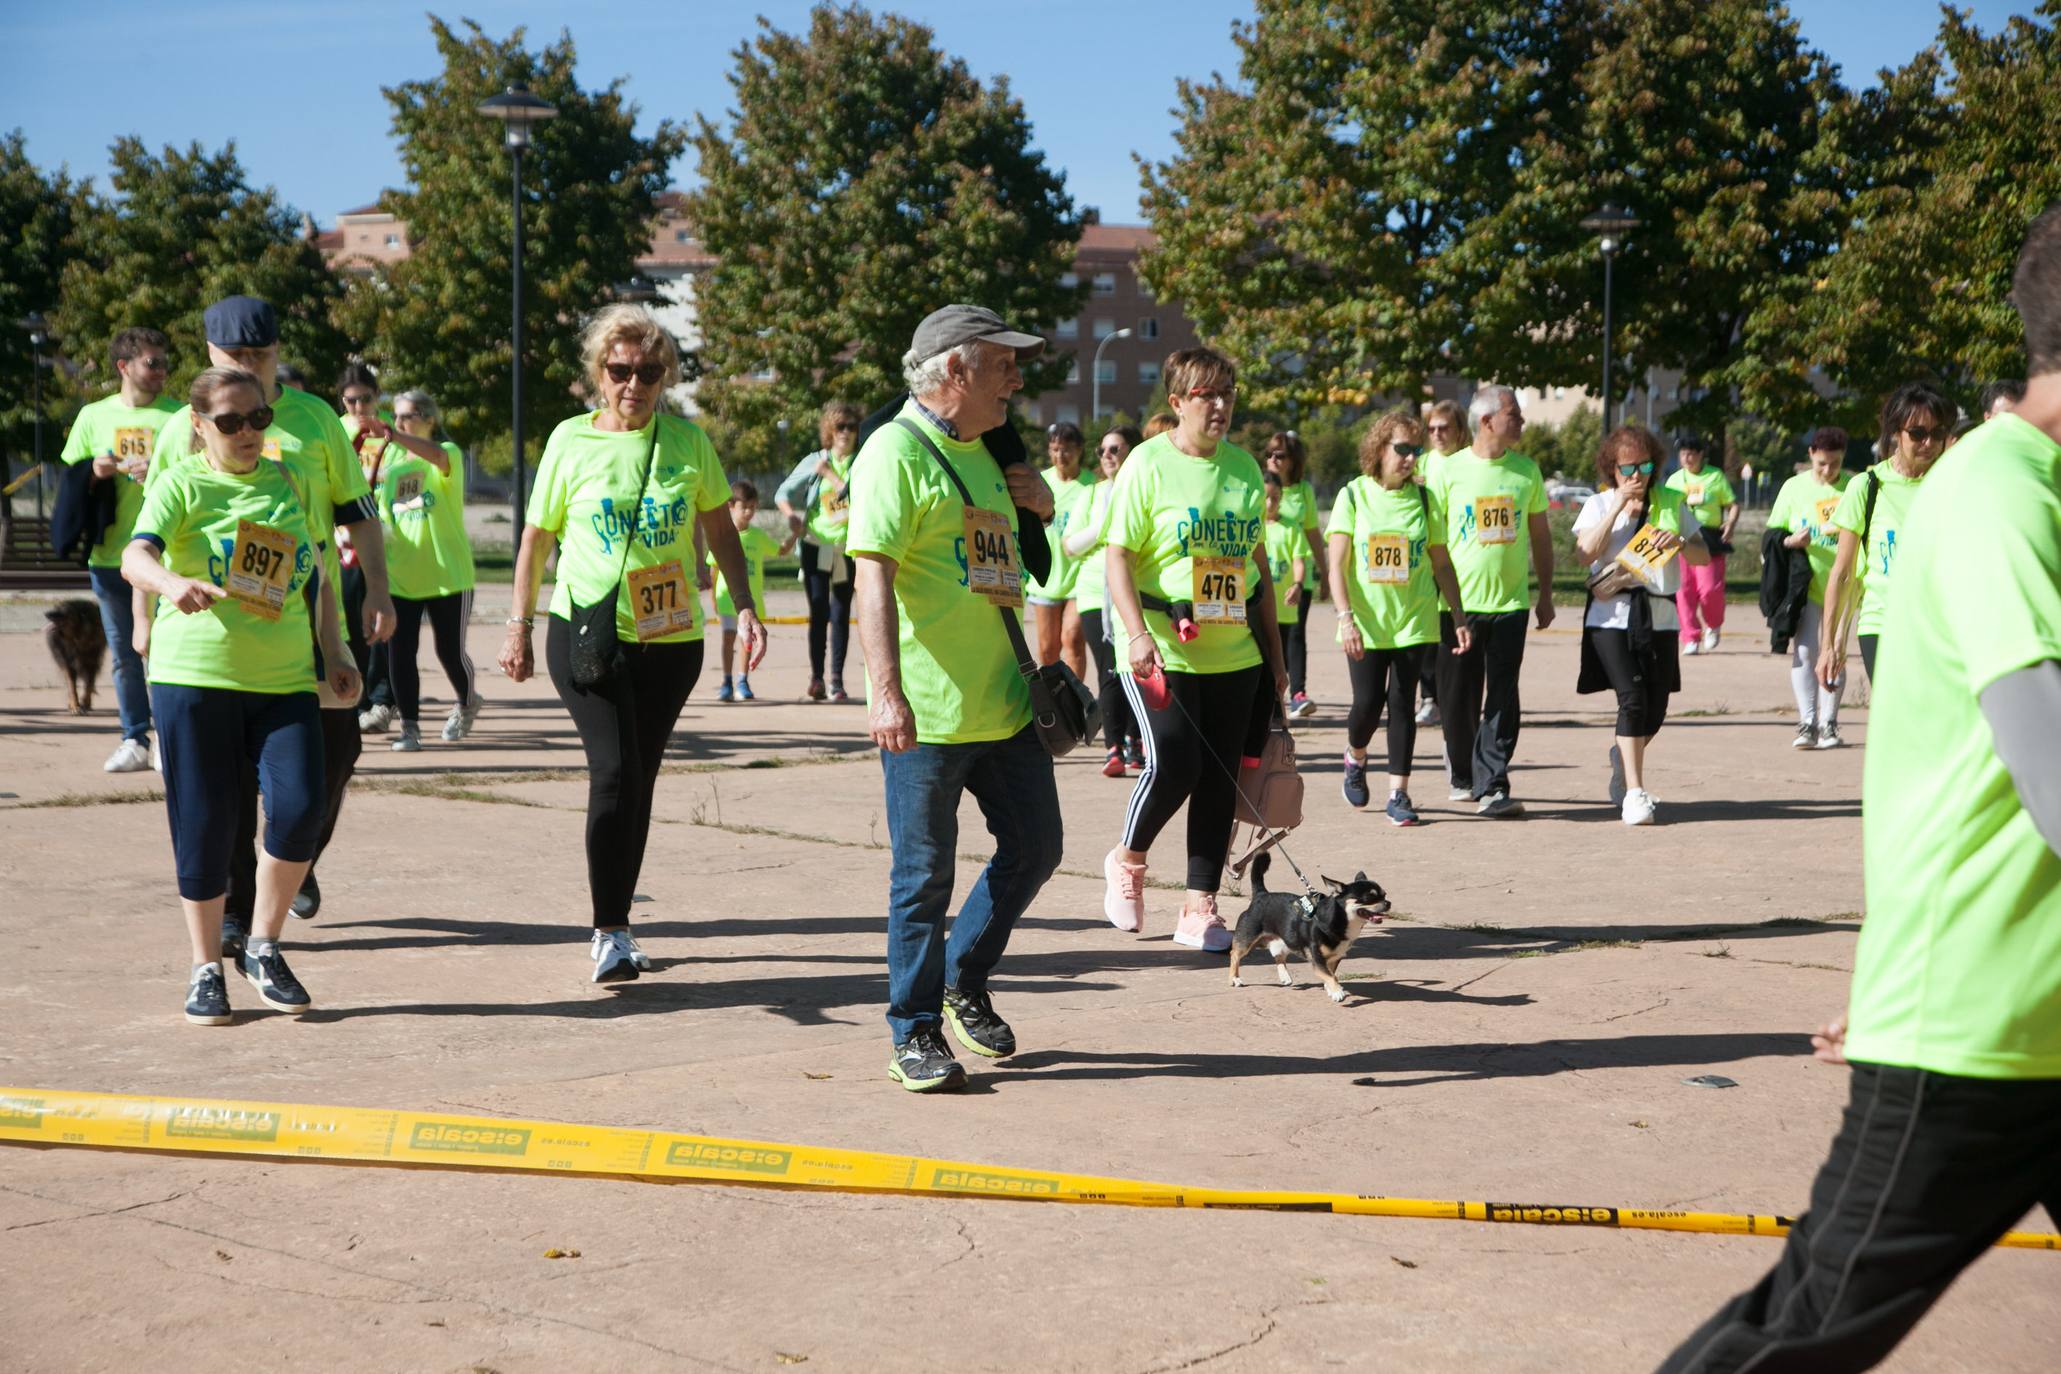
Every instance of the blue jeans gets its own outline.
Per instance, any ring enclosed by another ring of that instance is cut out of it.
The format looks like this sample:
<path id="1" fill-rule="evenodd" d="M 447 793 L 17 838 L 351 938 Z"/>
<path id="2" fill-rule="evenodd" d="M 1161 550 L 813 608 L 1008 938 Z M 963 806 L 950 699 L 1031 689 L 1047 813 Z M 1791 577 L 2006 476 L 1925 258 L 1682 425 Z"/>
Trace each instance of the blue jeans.
<path id="1" fill-rule="evenodd" d="M 113 659 L 113 677 L 123 738 L 147 742 L 153 721 L 144 664 L 133 647 L 132 590 L 118 568 L 89 568 L 92 587 L 99 606 L 105 636 Z"/>
<path id="2" fill-rule="evenodd" d="M 940 1023 L 945 988 L 981 991 L 1006 947 L 1013 926 L 1061 861 L 1062 825 L 1051 759 L 1029 725 L 1009 739 L 969 744 L 921 744 L 905 754 L 881 753 L 892 853 L 888 941 L 889 1005 L 887 1016 L 896 1044 Z M 960 800 L 970 790 L 996 843 L 995 853 L 968 895 L 946 938 L 943 928 L 953 885 Z"/>

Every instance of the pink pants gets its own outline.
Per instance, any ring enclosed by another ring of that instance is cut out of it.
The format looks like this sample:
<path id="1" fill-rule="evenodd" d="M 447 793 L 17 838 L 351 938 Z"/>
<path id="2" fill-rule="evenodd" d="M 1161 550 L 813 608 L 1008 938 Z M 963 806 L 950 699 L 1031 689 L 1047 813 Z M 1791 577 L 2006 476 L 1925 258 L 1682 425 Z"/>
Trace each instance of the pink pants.
<path id="1" fill-rule="evenodd" d="M 1677 594 L 1677 609 L 1682 635 L 1695 633 L 1697 625 L 1709 629 L 1722 629 L 1725 617 L 1725 556 L 1712 556 L 1707 565 L 1700 567 L 1684 562 L 1682 586 Z"/>

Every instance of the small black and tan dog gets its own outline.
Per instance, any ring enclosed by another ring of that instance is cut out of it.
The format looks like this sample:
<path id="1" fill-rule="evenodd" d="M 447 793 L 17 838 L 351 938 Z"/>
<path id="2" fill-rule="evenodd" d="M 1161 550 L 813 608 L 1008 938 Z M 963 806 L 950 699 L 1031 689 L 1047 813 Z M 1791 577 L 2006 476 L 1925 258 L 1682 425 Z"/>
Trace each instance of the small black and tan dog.
<path id="1" fill-rule="evenodd" d="M 1380 922 L 1391 907 L 1382 888 L 1360 871 L 1350 883 L 1322 877 L 1332 891 L 1309 898 L 1265 890 L 1264 879 L 1271 856 L 1262 852 L 1251 867 L 1253 898 L 1235 927 L 1229 954 L 1230 985 L 1241 986 L 1240 963 L 1264 940 L 1277 963 L 1278 982 L 1287 987 L 1294 984 L 1286 962 L 1291 951 L 1306 956 L 1317 971 L 1332 1001 L 1343 1004 L 1347 994 L 1336 973 L 1353 942 L 1367 924 Z"/>
<path id="2" fill-rule="evenodd" d="M 94 601 L 69 598 L 46 611 L 46 641 L 57 664 L 67 677 L 69 712 L 76 715 L 86 714 L 91 708 L 96 679 L 105 659 L 107 645 L 98 606 Z"/>

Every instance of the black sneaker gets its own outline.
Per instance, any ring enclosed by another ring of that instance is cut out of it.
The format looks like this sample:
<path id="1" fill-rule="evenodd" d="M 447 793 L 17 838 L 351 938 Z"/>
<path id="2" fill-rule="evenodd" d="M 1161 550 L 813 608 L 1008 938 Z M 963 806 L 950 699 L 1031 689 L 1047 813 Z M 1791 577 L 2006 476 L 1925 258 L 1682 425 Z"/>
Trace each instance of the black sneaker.
<path id="1" fill-rule="evenodd" d="M 1368 806 L 1371 798 L 1366 779 L 1366 768 L 1364 762 L 1356 761 L 1348 753 L 1344 758 L 1342 790 L 1344 798 L 1353 809 L 1363 809 Z"/>
<path id="2" fill-rule="evenodd" d="M 889 1075 L 910 1091 L 925 1092 L 956 1089 L 964 1085 L 966 1077 L 963 1067 L 959 1065 L 936 1027 L 930 1027 L 916 1032 L 907 1040 L 895 1046 L 889 1065 Z"/>
<path id="3" fill-rule="evenodd" d="M 994 1012 L 989 995 L 985 990 L 969 992 L 948 988 L 943 996 L 943 1014 L 959 1042 L 972 1052 L 991 1059 L 1005 1058 L 1017 1051 L 1017 1044 L 1012 1029 Z"/>
<path id="4" fill-rule="evenodd" d="M 246 949 L 239 961 L 239 969 L 267 1006 L 279 1011 L 298 1014 L 311 1009 L 313 1000 L 291 971 L 275 944 L 267 953 L 255 954 Z"/>
<path id="5" fill-rule="evenodd" d="M 197 967 L 192 973 L 185 1008 L 185 1017 L 190 1023 L 198 1025 L 228 1025 L 232 1020 L 223 973 L 220 964 L 211 963 Z"/>
<path id="6" fill-rule="evenodd" d="M 227 966 L 239 966 L 245 953 L 248 930 L 233 917 L 224 917 L 221 929 L 221 958 Z"/>
<path id="7" fill-rule="evenodd" d="M 305 920 L 314 918 L 320 910 L 322 900 L 320 886 L 311 867 L 290 906 L 291 913 L 294 917 Z"/>

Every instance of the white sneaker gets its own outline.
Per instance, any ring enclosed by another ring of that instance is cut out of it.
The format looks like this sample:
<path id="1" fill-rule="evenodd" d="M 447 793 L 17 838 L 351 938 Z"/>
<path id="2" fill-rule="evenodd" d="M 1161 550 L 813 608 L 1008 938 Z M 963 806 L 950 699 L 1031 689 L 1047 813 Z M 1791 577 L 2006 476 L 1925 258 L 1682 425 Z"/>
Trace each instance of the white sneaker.
<path id="1" fill-rule="evenodd" d="M 1692 633 L 1686 637 L 1686 641 L 1682 646 L 1681 652 L 1685 656 L 1697 656 L 1703 652 L 1701 639 Z"/>
<path id="2" fill-rule="evenodd" d="M 1626 793 L 1622 805 L 1622 818 L 1625 825 L 1630 826 L 1652 825 L 1655 821 L 1656 811 L 1654 798 L 1643 789 L 1632 789 Z"/>
<path id="3" fill-rule="evenodd" d="M 113 751 L 103 765 L 104 771 L 110 773 L 127 773 L 144 771 L 151 766 L 151 753 L 140 740 L 124 738 Z"/>
<path id="4" fill-rule="evenodd" d="M 1719 646 L 1721 636 L 1719 630 L 1715 628 L 1708 628 L 1704 634 L 1702 642 L 1702 652 L 1707 654 L 1716 652 Z"/>
<path id="5" fill-rule="evenodd" d="M 422 748 L 418 726 L 411 722 L 403 722 L 400 731 L 390 745 L 391 750 L 395 752 L 418 752 Z"/>
<path id="6" fill-rule="evenodd" d="M 441 736 L 444 741 L 460 741 L 469 734 L 475 719 L 484 704 L 484 698 L 475 693 L 467 703 L 453 706 L 442 728 Z"/>
<path id="7" fill-rule="evenodd" d="M 394 718 L 394 713 L 391 706 L 384 704 L 374 704 L 359 713 L 358 720 L 361 733 L 374 733 L 383 732 L 389 728 Z"/>
<path id="8" fill-rule="evenodd" d="M 1844 742 L 1835 723 L 1821 727 L 1817 733 L 1814 748 L 1818 750 L 1828 750 L 1843 747 Z"/>
<path id="9" fill-rule="evenodd" d="M 1475 799 L 1470 787 L 1453 786 L 1449 788 L 1448 799 L 1452 801 L 1471 801 Z"/>
<path id="10" fill-rule="evenodd" d="M 1421 726 L 1435 725 L 1439 723 L 1438 708 L 1435 701 L 1426 700 L 1418 706 L 1415 716 L 1415 722 Z"/>
<path id="11" fill-rule="evenodd" d="M 606 932 L 595 930 L 590 945 L 590 957 L 595 965 L 591 980 L 594 984 L 634 980 L 639 977 L 638 952 L 634 942 L 626 930 Z"/>
<path id="12" fill-rule="evenodd" d="M 158 741 L 153 739 L 150 748 L 150 767 L 162 776 L 163 770 L 161 753 Z"/>
<path id="13" fill-rule="evenodd" d="M 1626 785 L 1621 750 L 1619 746 L 1613 745 L 1609 751 L 1609 762 L 1611 773 L 1609 795 L 1612 806 L 1623 806 L 1628 795 Z"/>

